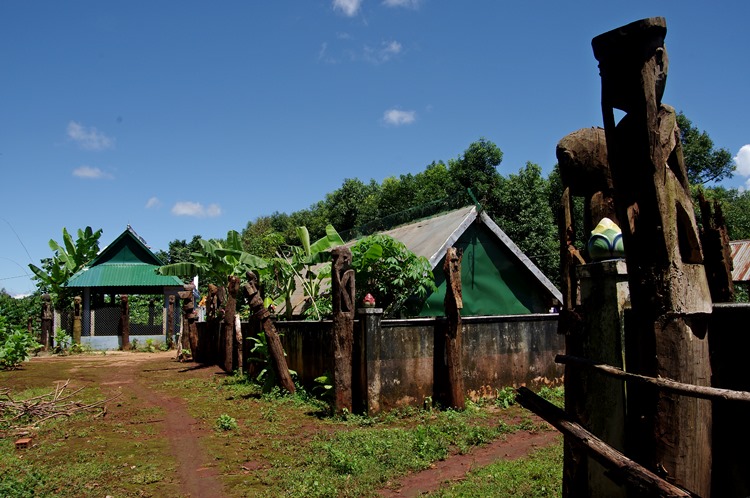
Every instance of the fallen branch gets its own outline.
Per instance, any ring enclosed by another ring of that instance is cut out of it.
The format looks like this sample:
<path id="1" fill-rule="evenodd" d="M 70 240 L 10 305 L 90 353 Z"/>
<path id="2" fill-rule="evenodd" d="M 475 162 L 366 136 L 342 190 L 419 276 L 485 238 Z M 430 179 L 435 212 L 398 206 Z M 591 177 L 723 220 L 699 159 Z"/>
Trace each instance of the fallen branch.
<path id="1" fill-rule="evenodd" d="M 102 413 L 106 413 L 105 404 L 119 396 L 118 394 L 109 398 L 91 403 L 85 403 L 71 400 L 72 397 L 81 392 L 83 388 L 77 389 L 69 393 L 65 391 L 69 384 L 69 380 L 64 382 L 57 382 L 54 391 L 41 395 L 22 400 L 17 400 L 12 397 L 10 389 L 0 389 L 0 425 L 6 426 L 13 430 L 25 427 L 20 425 L 21 421 L 28 426 L 37 426 L 50 419 L 63 416 L 68 417 L 76 413 L 101 410 L 97 416 L 103 416 Z"/>
<path id="2" fill-rule="evenodd" d="M 570 364 L 593 369 L 612 377 L 656 386 L 665 391 L 690 396 L 696 398 L 712 400 L 726 400 L 750 402 L 750 392 L 716 388 L 682 383 L 666 378 L 655 378 L 626 372 L 616 367 L 595 362 L 589 359 L 566 355 L 556 355 L 555 363 Z"/>

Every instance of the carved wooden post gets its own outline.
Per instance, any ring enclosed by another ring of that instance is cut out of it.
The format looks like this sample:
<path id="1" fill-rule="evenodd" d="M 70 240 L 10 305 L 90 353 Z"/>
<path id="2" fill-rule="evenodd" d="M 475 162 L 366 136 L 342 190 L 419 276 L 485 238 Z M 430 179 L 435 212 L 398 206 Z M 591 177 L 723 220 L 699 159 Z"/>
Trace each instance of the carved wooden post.
<path id="1" fill-rule="evenodd" d="M 73 335 L 72 339 L 74 344 L 81 344 L 82 320 L 82 305 L 81 307 L 82 299 L 79 295 L 74 297 L 73 328 Z"/>
<path id="2" fill-rule="evenodd" d="M 48 294 L 42 294 L 42 301 L 41 324 L 41 342 L 44 351 L 48 351 L 50 346 L 51 338 L 52 340 L 53 312 L 51 302 L 51 296 Z"/>
<path id="3" fill-rule="evenodd" d="M 351 267 L 352 255 L 351 250 L 345 246 L 338 246 L 331 251 L 333 259 L 331 276 L 332 280 L 333 335 L 334 369 L 333 375 L 335 395 L 334 400 L 334 408 L 336 412 L 352 411 L 353 357 L 353 332 L 355 289 L 355 278 L 354 271 Z"/>
<path id="4" fill-rule="evenodd" d="M 668 60 L 663 41 L 666 35 L 666 21 L 662 18 L 651 18 L 635 22 L 595 37 L 592 41 L 594 55 L 598 61 L 602 83 L 602 110 L 617 210 L 623 234 L 634 320 L 628 324 L 626 363 L 629 371 L 654 377 L 663 377 L 690 384 L 706 386 L 710 384 L 711 375 L 706 334 L 708 317 L 712 307 L 681 147 L 674 109 L 661 103 L 667 72 Z M 711 402 L 628 384 L 628 417 L 632 423 L 627 440 L 632 458 L 654 472 L 700 496 L 710 497 L 711 473 Z M 622 110 L 627 114 L 615 126 L 614 108 Z"/>
<path id="5" fill-rule="evenodd" d="M 122 344 L 121 349 L 124 351 L 130 350 L 129 327 L 130 323 L 129 316 L 129 299 L 127 295 L 122 295 L 120 306 L 121 313 L 119 321 L 119 334 L 121 337 L 121 342 Z"/>
<path id="6" fill-rule="evenodd" d="M 445 343 L 447 363 L 449 403 L 452 408 L 463 410 L 465 406 L 465 399 L 462 364 L 462 329 L 461 312 L 462 306 L 461 267 L 462 253 L 457 251 L 454 247 L 448 247 L 443 268 L 446 280 L 446 292 L 444 302 L 445 313 L 447 320 L 447 327 L 445 337 Z"/>
<path id="7" fill-rule="evenodd" d="M 194 299 L 193 292 L 195 288 L 193 284 L 185 284 L 182 291 L 178 292 L 178 295 L 182 301 L 182 336 L 180 339 L 180 353 L 182 349 L 189 349 L 193 360 L 198 361 L 201 356 L 202 352 L 198 351 L 199 347 L 197 337 L 197 327 L 195 323 L 197 316 L 194 307 Z"/>
<path id="8" fill-rule="evenodd" d="M 30 317 L 27 317 L 27 332 L 29 336 L 33 336 L 33 322 L 34 320 L 32 316 L 28 316 Z"/>
<path id="9" fill-rule="evenodd" d="M 250 306 L 253 318 L 259 321 L 261 328 L 266 336 L 270 356 L 269 361 L 274 372 L 279 380 L 281 387 L 291 393 L 295 393 L 295 387 L 289 371 L 281 342 L 278 334 L 270 318 L 270 313 L 263 304 L 263 299 L 257 286 L 257 278 L 252 271 L 246 272 L 247 281 L 242 288 L 243 294 Z"/>
<path id="10" fill-rule="evenodd" d="M 702 191 L 699 191 L 699 203 L 702 221 L 700 236 L 704 254 L 707 278 L 713 302 L 734 302 L 734 286 L 732 278 L 733 263 L 726 224 L 721 207 L 718 201 L 714 201 L 712 210 L 711 204 L 705 197 Z"/>
<path id="11" fill-rule="evenodd" d="M 167 318 L 167 343 L 170 348 L 175 346 L 173 345 L 172 338 L 174 335 L 174 323 L 175 301 L 175 295 L 168 295 Z"/>
<path id="12" fill-rule="evenodd" d="M 231 274 L 228 278 L 225 312 L 223 320 L 224 359 L 224 363 L 222 367 L 227 373 L 231 373 L 235 367 L 233 359 L 235 334 L 236 297 L 239 290 L 239 278 Z"/>

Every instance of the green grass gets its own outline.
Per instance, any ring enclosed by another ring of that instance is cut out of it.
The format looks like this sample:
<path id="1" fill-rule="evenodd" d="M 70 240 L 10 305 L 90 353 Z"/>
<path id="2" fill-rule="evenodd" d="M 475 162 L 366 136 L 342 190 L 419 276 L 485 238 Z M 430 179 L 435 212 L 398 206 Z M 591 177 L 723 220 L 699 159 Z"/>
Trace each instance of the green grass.
<path id="1" fill-rule="evenodd" d="M 478 470 L 470 472 L 464 481 L 428 495 L 435 498 L 471 498 L 475 497 L 498 498 L 552 498 L 562 496 L 561 480 L 563 461 L 562 440 L 554 445 L 538 449 L 528 456 L 517 460 L 505 461 L 500 461 Z"/>
<path id="2" fill-rule="evenodd" d="M 405 408 L 370 417 L 359 415 L 332 416 L 326 403 L 300 389 L 296 395 L 286 395 L 277 390 L 266 391 L 244 377 L 216 375 L 210 371 L 185 369 L 179 364 L 164 365 L 150 359 L 133 381 L 146 379 L 150 388 L 184 400 L 184 405 L 203 431 L 197 442 L 215 470 L 227 497 L 254 496 L 324 497 L 375 496 L 378 489 L 391 486 L 401 477 L 424 468 L 453 454 L 464 453 L 516 431 L 551 430 L 522 407 L 510 402 L 504 407 L 493 399 L 468 402 L 465 411 Z M 175 463 L 168 440 L 162 437 L 164 409 L 144 404 L 132 389 L 109 404 L 108 416 L 95 418 L 88 413 L 46 423 L 34 434 L 34 447 L 24 451 L 14 450 L 11 437 L 0 438 L 0 496 L 18 497 L 31 496 L 150 496 L 167 498 L 181 496 Z M 470 488 L 463 492 L 459 486 L 480 486 L 484 481 L 510 483 L 519 494 L 500 494 L 493 496 L 555 496 L 563 474 L 554 454 L 540 453 L 538 457 L 503 464 L 520 465 L 508 471 L 527 477 L 500 478 L 500 467 L 442 492 L 449 496 L 492 496 Z M 30 390 L 23 395 L 40 394 L 54 388 L 53 379 L 72 378 L 71 384 L 85 382 L 83 398 L 90 402 L 110 395 L 119 388 L 99 386 L 97 369 L 89 363 L 77 364 L 75 357 L 37 367 L 32 363 L 23 371 L 13 373 L 12 382 Z M 0 376 L 2 383 L 12 377 Z"/>

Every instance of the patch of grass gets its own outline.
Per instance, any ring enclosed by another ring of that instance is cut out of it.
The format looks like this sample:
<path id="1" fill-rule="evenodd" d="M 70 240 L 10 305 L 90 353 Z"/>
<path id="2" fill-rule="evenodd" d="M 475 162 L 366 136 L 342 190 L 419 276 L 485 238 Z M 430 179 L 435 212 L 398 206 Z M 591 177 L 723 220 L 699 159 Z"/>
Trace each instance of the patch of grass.
<path id="1" fill-rule="evenodd" d="M 563 446 L 561 438 L 557 443 L 548 447 L 538 449 L 525 458 L 507 461 L 500 461 L 478 470 L 470 472 L 466 479 L 459 483 L 438 491 L 428 496 L 438 498 L 480 497 L 494 498 L 554 498 L 562 496 L 561 480 L 563 461 Z"/>

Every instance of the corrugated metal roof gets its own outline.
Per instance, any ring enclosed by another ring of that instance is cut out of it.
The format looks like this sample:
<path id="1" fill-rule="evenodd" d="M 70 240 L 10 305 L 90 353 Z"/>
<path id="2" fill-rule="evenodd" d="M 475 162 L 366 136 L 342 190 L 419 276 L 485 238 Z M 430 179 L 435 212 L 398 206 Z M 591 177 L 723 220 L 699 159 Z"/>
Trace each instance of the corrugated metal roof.
<path id="1" fill-rule="evenodd" d="M 732 280 L 736 282 L 746 281 L 750 281 L 750 240 L 730 241 L 731 256 L 733 261 Z"/>
<path id="2" fill-rule="evenodd" d="M 163 287 L 182 286 L 183 282 L 178 277 L 161 275 L 156 273 L 158 266 L 154 265 L 133 263 L 129 264 L 106 263 L 89 268 L 85 268 L 73 275 L 67 283 L 67 287 Z"/>

